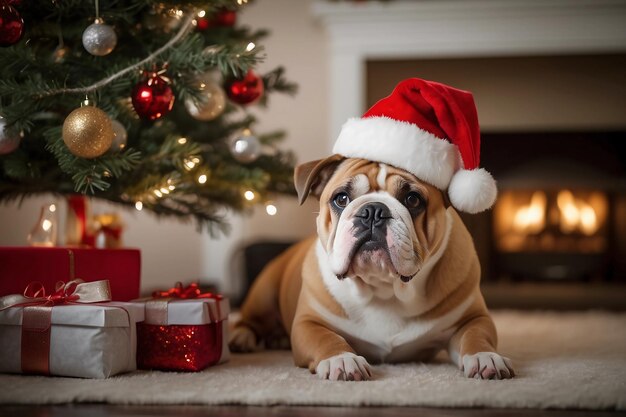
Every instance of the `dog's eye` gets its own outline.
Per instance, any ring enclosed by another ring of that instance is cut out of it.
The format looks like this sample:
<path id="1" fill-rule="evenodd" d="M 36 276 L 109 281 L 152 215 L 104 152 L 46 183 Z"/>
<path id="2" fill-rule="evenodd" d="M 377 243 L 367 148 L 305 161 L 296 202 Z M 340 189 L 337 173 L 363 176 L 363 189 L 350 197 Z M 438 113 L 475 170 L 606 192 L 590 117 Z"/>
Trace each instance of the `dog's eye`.
<path id="1" fill-rule="evenodd" d="M 405 205 L 408 209 L 414 209 L 419 208 L 421 204 L 422 206 L 423 200 L 423 199 L 419 193 L 415 192 L 410 192 L 406 195 L 404 203 Z"/>
<path id="2" fill-rule="evenodd" d="M 338 194 L 333 198 L 333 202 L 338 208 L 342 209 L 346 207 L 349 204 L 350 200 L 348 194 L 342 192 Z"/>

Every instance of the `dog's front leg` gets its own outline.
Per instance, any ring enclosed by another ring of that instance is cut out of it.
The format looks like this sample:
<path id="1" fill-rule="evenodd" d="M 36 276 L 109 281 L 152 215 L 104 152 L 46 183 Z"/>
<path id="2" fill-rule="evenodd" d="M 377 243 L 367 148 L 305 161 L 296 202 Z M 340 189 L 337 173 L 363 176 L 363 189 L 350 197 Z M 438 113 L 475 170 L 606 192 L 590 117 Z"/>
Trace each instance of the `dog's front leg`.
<path id="1" fill-rule="evenodd" d="M 370 379 L 372 375 L 370 366 L 364 357 L 357 355 L 345 339 L 320 323 L 312 319 L 298 320 L 297 317 L 292 328 L 291 341 L 295 364 L 301 367 L 308 367 L 311 372 L 317 374 L 319 378 L 333 380 L 357 381 Z"/>
<path id="2" fill-rule="evenodd" d="M 510 359 L 502 356 L 495 352 L 497 340 L 495 325 L 487 314 L 474 317 L 457 330 L 451 339 L 449 347 L 449 352 L 451 357 L 464 373 L 466 377 L 480 379 L 506 379 L 511 378 L 515 375 Z"/>

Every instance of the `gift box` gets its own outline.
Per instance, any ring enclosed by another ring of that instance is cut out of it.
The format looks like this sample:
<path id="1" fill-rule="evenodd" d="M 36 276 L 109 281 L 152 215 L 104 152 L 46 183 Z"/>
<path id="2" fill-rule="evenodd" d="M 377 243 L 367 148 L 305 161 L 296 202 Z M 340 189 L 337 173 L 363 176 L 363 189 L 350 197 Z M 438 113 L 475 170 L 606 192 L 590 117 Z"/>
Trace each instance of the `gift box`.
<path id="1" fill-rule="evenodd" d="M 137 324 L 138 340 L 137 362 L 140 369 L 153 369 L 173 371 L 199 371 L 209 366 L 228 361 L 230 354 L 228 349 L 227 326 L 227 319 L 229 312 L 229 304 L 227 299 L 219 295 L 203 294 L 198 297 L 189 299 L 177 298 L 164 298 L 145 300 L 145 322 Z"/>
<path id="2" fill-rule="evenodd" d="M 53 288 L 57 281 L 69 281 L 79 278 L 86 281 L 109 280 L 113 296 L 115 301 L 129 301 L 138 297 L 140 288 L 140 251 L 135 249 L 94 249 L 59 247 L 46 248 L 42 247 L 0 247 L 0 296 L 10 294 L 21 293 L 28 283 L 37 281 L 42 283 L 45 288 Z"/>
<path id="3" fill-rule="evenodd" d="M 0 298 L 0 373 L 23 373 L 92 378 L 103 378 L 136 369 L 136 323 L 144 318 L 144 305 L 121 302 L 105 302 L 110 298 L 106 281 L 78 284 L 74 283 L 72 289 L 48 296 L 23 297 L 19 294 Z"/>

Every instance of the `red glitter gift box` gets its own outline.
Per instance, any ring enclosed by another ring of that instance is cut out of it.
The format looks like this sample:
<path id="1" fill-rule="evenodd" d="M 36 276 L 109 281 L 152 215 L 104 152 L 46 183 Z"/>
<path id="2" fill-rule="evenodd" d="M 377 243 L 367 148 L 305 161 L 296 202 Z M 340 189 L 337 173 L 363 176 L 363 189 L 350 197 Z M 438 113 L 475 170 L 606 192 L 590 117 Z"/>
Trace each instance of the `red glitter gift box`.
<path id="1" fill-rule="evenodd" d="M 145 302 L 145 322 L 137 324 L 138 339 L 137 356 L 137 366 L 141 369 L 153 369 L 173 371 L 199 371 L 209 366 L 227 361 L 229 357 L 227 334 L 227 319 L 229 311 L 228 300 L 218 295 L 211 295 L 205 298 L 183 299 L 170 298 L 152 299 Z"/>

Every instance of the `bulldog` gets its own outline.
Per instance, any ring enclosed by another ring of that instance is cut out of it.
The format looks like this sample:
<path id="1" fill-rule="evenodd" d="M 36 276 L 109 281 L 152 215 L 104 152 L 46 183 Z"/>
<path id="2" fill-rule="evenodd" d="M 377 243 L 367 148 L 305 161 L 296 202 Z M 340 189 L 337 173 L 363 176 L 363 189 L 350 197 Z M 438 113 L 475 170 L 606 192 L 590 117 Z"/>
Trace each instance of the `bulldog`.
<path id="1" fill-rule="evenodd" d="M 461 149 L 466 136 L 448 128 L 426 130 L 420 117 L 393 114 L 391 98 L 435 119 L 435 125 L 444 127 L 451 117 L 456 126 L 463 117 L 471 123 L 471 108 L 451 109 L 470 93 L 424 80 L 410 79 L 399 85 L 392 95 L 378 103 L 363 118 L 349 121 L 342 130 L 331 157 L 297 166 L 293 177 L 301 205 L 310 194 L 319 199 L 320 207 L 317 219 L 317 235 L 293 246 L 269 264 L 254 283 L 241 309 L 241 318 L 231 333 L 230 346 L 234 351 L 251 351 L 285 336 L 289 336 L 295 364 L 308 369 L 322 379 L 359 381 L 373 378 L 370 364 L 427 361 L 444 349 L 467 377 L 481 379 L 505 379 L 515 376 L 511 360 L 496 353 L 496 330 L 479 289 L 480 267 L 471 237 L 454 207 L 473 212 L 488 208 L 495 199 L 495 183 L 486 171 L 477 169 Z M 370 114 L 380 106 L 386 114 Z M 391 147 L 378 145 L 383 137 Z M 438 165 L 433 172 L 433 159 Z"/>

